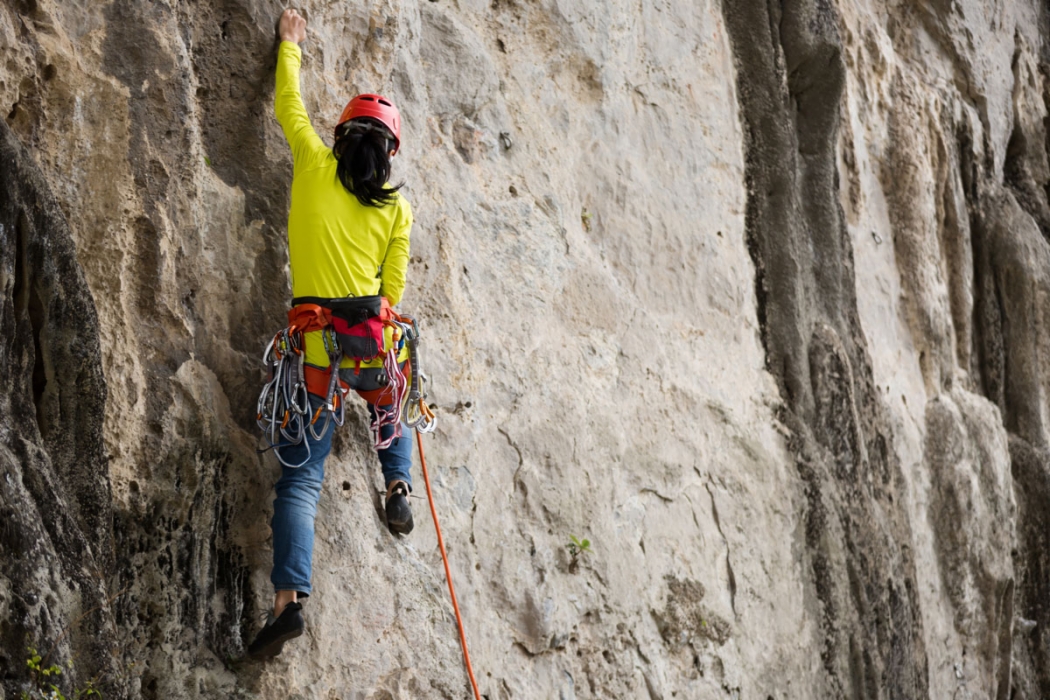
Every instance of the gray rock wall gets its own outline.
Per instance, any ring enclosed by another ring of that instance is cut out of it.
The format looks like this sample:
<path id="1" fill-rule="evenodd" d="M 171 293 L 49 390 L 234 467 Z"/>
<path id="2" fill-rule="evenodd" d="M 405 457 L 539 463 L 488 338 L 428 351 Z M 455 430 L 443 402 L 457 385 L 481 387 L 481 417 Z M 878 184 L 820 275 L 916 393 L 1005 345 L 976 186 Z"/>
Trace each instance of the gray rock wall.
<path id="1" fill-rule="evenodd" d="M 303 4 L 311 36 L 304 46 L 303 95 L 319 132 L 328 134 L 348 96 L 366 90 L 391 94 L 404 114 L 404 147 L 394 166 L 417 215 L 404 309 L 420 318 L 440 431 L 425 441 L 481 692 L 494 698 L 1035 698 L 1050 694 L 1048 504 L 1050 496 L 1050 140 L 1050 12 L 1040 1 L 923 3 L 814 0 L 653 3 L 496 0 L 383 1 Z M 176 2 L 9 0 L 0 7 L 0 280 L 3 291 L 0 415 L 0 699 L 27 689 L 26 646 L 76 665 L 62 677 L 68 691 L 95 676 L 108 698 L 461 698 L 469 694 L 432 524 L 422 499 L 414 500 L 418 531 L 398 541 L 381 522 L 382 483 L 359 405 L 338 435 L 320 505 L 308 634 L 265 666 L 239 660 L 268 606 L 273 461 L 256 456 L 252 410 L 262 374 L 258 358 L 289 302 L 285 237 L 291 162 L 271 109 L 276 22 L 282 4 L 265 0 Z M 590 538 L 593 550 L 572 561 L 569 536 Z"/>
<path id="2" fill-rule="evenodd" d="M 28 646 L 36 647 L 46 666 L 78 655 L 88 667 L 113 675 L 120 663 L 109 653 L 118 647 L 105 577 L 114 565 L 111 494 L 101 431 L 107 393 L 100 360 L 98 319 L 64 219 L 33 159 L 5 124 L 0 124 L 0 166 L 5 178 L 0 194 L 0 284 L 4 292 L 0 322 L 5 340 L 0 349 L 0 370 L 3 384 L 0 459 L 3 468 L 0 537 L 0 559 L 4 564 L 0 582 L 0 640 L 0 662 L 6 683 L 24 672 Z"/>

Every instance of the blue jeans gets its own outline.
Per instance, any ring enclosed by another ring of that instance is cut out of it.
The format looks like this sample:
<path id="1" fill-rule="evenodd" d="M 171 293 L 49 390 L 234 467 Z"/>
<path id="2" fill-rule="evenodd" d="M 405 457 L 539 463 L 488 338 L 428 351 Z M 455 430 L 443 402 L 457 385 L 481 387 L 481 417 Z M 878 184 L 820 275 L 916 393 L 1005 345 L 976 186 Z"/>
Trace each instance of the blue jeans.
<path id="1" fill-rule="evenodd" d="M 282 459 L 291 464 L 298 464 L 306 460 L 299 468 L 282 467 L 282 475 L 275 486 L 274 514 L 272 521 L 274 557 L 271 581 L 276 590 L 295 590 L 303 598 L 311 593 L 312 556 L 314 536 L 314 521 L 324 475 L 324 462 L 331 449 L 331 441 L 335 425 L 331 422 L 319 441 L 308 434 L 302 443 L 278 448 Z M 412 444 L 410 431 L 403 428 L 406 433 L 387 449 L 377 451 L 386 485 L 399 480 L 407 483 L 411 489 L 411 466 Z M 322 398 L 310 394 L 311 413 L 324 403 Z M 394 426 L 385 426 L 380 434 L 384 439 L 393 433 Z M 369 404 L 370 413 L 374 418 L 374 408 Z"/>

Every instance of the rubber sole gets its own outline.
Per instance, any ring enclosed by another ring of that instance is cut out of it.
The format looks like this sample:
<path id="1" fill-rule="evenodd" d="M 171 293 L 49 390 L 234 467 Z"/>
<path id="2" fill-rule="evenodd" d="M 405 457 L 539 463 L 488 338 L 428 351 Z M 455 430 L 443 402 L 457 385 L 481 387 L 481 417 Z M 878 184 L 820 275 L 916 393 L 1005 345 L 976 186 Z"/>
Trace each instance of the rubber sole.
<path id="1" fill-rule="evenodd" d="M 283 651 L 283 647 L 286 642 L 303 635 L 304 629 L 297 629 L 281 635 L 259 650 L 248 655 L 252 660 L 266 660 L 271 659 L 277 656 Z"/>
<path id="2" fill-rule="evenodd" d="M 405 521 L 392 521 L 388 520 L 388 527 L 393 533 L 406 535 L 412 532 L 414 528 L 414 520 L 410 517 Z"/>
<path id="3" fill-rule="evenodd" d="M 387 524 L 390 531 L 395 534 L 408 534 L 412 531 L 414 526 L 412 514 L 405 492 L 396 492 L 388 499 L 385 510 L 387 518 Z M 398 519 L 398 515 L 403 517 Z"/>

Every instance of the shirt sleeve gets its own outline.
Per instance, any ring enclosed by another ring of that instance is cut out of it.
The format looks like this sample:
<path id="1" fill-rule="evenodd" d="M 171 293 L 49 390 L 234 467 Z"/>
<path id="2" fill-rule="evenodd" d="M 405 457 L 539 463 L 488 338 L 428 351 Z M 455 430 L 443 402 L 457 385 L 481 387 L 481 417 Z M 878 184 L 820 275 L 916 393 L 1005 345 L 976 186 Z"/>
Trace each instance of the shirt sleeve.
<path id="1" fill-rule="evenodd" d="M 392 306 L 398 304 L 404 293 L 410 246 L 410 233 L 413 222 L 413 218 L 411 208 L 407 200 L 399 196 L 398 200 L 399 214 L 382 264 L 380 294 L 386 297 Z"/>
<path id="2" fill-rule="evenodd" d="M 312 166 L 319 156 L 323 157 L 329 150 L 313 128 L 301 96 L 300 83 L 301 49 L 294 42 L 282 41 L 279 48 L 276 73 L 275 106 L 276 116 L 292 151 L 295 170 L 299 171 Z"/>

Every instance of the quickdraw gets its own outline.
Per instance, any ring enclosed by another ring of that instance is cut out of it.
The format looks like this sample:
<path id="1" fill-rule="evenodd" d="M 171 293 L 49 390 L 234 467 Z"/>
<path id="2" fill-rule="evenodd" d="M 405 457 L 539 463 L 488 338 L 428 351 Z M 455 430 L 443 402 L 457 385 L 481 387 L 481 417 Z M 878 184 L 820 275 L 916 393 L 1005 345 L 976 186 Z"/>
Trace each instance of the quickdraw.
<path id="1" fill-rule="evenodd" d="M 267 380 L 260 394 L 257 405 L 257 422 L 271 450 L 282 444 L 300 444 L 305 434 L 305 417 L 309 409 L 309 401 L 304 376 L 304 352 L 301 335 L 292 326 L 277 333 L 267 346 L 263 356 L 263 362 L 267 368 Z M 306 458 L 301 464 L 290 464 L 281 459 L 279 451 L 274 452 L 283 465 L 290 467 L 299 467 L 309 459 L 309 449 Z"/>
<path id="2" fill-rule="evenodd" d="M 388 384 L 382 391 L 383 399 L 374 403 L 374 418 L 370 424 L 370 429 L 373 436 L 373 441 L 376 449 L 386 449 L 397 439 L 401 437 L 402 410 L 408 382 L 397 359 L 399 348 L 385 354 L 383 365 L 384 371 L 388 379 Z M 381 429 L 389 425 L 393 427 L 393 432 L 385 439 L 381 437 Z"/>
<path id="3" fill-rule="evenodd" d="M 402 319 L 406 342 L 409 352 L 411 386 L 405 407 L 405 415 L 404 422 L 407 427 L 414 428 L 419 432 L 426 433 L 432 432 L 436 427 L 436 417 L 432 411 L 426 403 L 427 394 L 423 389 L 424 384 L 428 383 L 428 379 L 421 369 L 418 349 L 419 339 L 418 327 L 413 317 L 403 316 Z"/>
<path id="4" fill-rule="evenodd" d="M 344 393 L 337 383 L 330 382 L 324 404 L 311 417 L 303 329 L 293 324 L 277 333 L 264 350 L 263 362 L 267 369 L 267 377 L 257 403 L 257 423 L 267 444 L 260 452 L 273 450 L 279 462 L 286 467 L 298 468 L 310 459 L 309 441 L 306 445 L 308 451 L 302 462 L 295 464 L 283 460 L 280 448 L 302 444 L 308 432 L 317 441 L 327 432 L 329 422 L 334 420 L 338 426 L 343 424 L 345 415 Z M 323 412 L 324 418 L 320 432 L 315 428 Z M 341 355 L 333 357 L 337 363 Z M 333 358 L 331 350 L 328 357 Z"/>

